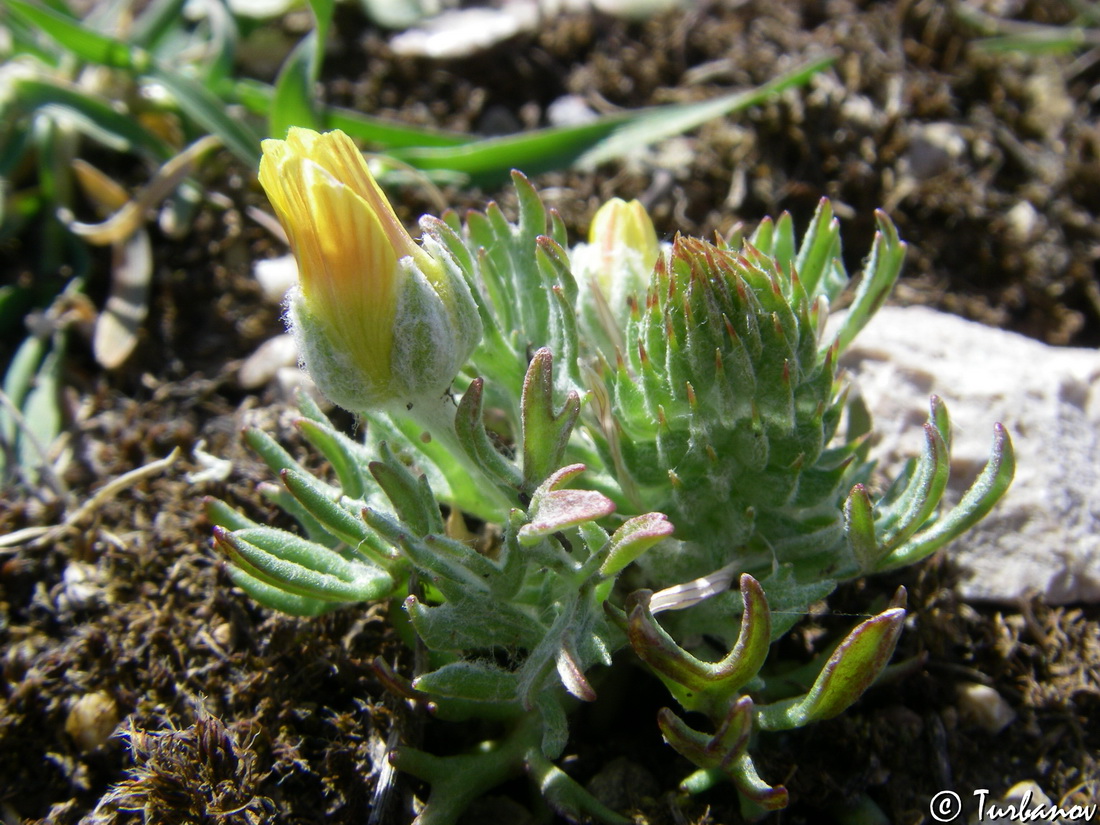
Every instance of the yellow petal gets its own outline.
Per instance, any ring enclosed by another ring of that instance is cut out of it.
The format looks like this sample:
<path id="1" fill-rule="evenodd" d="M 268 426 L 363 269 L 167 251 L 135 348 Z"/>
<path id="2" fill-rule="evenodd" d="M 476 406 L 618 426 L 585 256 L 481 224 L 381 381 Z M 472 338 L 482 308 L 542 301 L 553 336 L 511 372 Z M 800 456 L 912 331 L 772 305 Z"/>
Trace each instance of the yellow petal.
<path id="1" fill-rule="evenodd" d="M 416 254 L 420 251 L 398 218 L 390 203 L 370 172 L 364 157 L 349 136 L 340 131 L 321 133 L 298 127 L 291 127 L 285 143 L 294 154 L 307 158 L 321 167 L 336 179 L 347 185 L 366 202 L 378 218 L 388 238 L 400 257 Z"/>
<path id="2" fill-rule="evenodd" d="M 397 252 L 390 242 L 383 219 L 353 188 L 341 182 L 289 142 L 266 151 L 260 169 L 260 178 L 283 225 L 299 265 L 302 295 L 312 315 L 325 323 L 334 342 L 355 359 L 374 381 L 383 384 L 390 378 L 390 358 L 399 269 Z"/>

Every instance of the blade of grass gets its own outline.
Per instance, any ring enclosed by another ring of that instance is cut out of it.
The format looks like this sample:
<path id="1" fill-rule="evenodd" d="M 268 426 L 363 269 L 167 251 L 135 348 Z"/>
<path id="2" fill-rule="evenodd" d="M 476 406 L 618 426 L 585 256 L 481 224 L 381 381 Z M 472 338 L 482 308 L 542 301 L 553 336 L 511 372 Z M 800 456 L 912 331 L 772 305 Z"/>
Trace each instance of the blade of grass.
<path id="1" fill-rule="evenodd" d="M 411 126 L 389 119 L 368 115 L 352 110 L 335 107 L 328 107 L 323 111 L 325 128 L 339 129 L 370 144 L 379 149 L 391 149 L 416 146 L 458 146 L 472 142 L 477 138 L 467 134 Z"/>
<path id="2" fill-rule="evenodd" d="M 130 42 L 142 48 L 152 49 L 164 35 L 168 33 L 174 25 L 178 24 L 181 13 L 187 0 L 152 0 L 135 20 L 130 33 Z"/>
<path id="3" fill-rule="evenodd" d="M 313 29 L 295 48 L 284 63 L 276 80 L 274 96 L 270 106 L 269 129 L 271 135 L 282 138 L 291 126 L 306 126 L 316 129 L 323 128 L 322 119 L 314 90 L 323 59 L 325 43 L 333 12 L 333 0 L 309 0 L 316 22 Z"/>
<path id="4" fill-rule="evenodd" d="M 1087 46 L 1095 47 L 1100 39 L 1100 33 L 1087 31 L 1077 27 L 1044 27 L 1021 33 L 981 39 L 973 41 L 973 46 L 987 53 L 1002 53 L 1013 52 L 1033 54 L 1066 54 Z"/>
<path id="5" fill-rule="evenodd" d="M 628 123 L 582 155 L 577 161 L 578 167 L 589 168 L 619 157 L 635 149 L 696 128 L 712 120 L 758 104 L 772 96 L 803 85 L 834 62 L 836 57 L 828 56 L 800 66 L 754 89 L 723 96 L 713 100 L 696 103 L 667 106 L 641 111 Z"/>
<path id="6" fill-rule="evenodd" d="M 60 55 L 55 48 L 48 49 L 44 47 L 44 39 L 39 36 L 39 27 L 31 25 L 28 21 L 9 13 L 5 13 L 4 7 L 0 5 L 0 23 L 6 28 L 10 38 L 10 46 L 5 57 L 30 56 L 42 64 L 56 69 L 60 62 Z"/>
<path id="7" fill-rule="evenodd" d="M 259 135 L 249 126 L 227 112 L 225 104 L 199 81 L 183 74 L 178 67 L 163 65 L 152 59 L 148 52 L 97 32 L 57 12 L 35 6 L 24 0 L 6 0 L 10 9 L 27 22 L 40 28 L 79 58 L 88 62 L 129 70 L 155 80 L 171 93 L 182 111 L 202 128 L 219 137 L 228 149 L 244 163 L 252 167 L 259 162 Z"/>
<path id="8" fill-rule="evenodd" d="M 208 84 L 233 75 L 239 33 L 236 19 L 225 2 L 212 2 L 206 4 L 206 17 L 209 33 L 205 38 L 208 57 L 202 73 L 204 81 Z"/>
<path id="9" fill-rule="evenodd" d="M 479 182 L 506 178 L 512 168 L 522 169 L 528 174 L 536 174 L 565 166 L 574 161 L 595 144 L 629 120 L 628 114 L 606 116 L 597 121 L 576 126 L 541 129 L 516 135 L 477 140 L 451 147 L 410 147 L 391 150 L 394 156 L 414 167 L 424 170 L 446 170 L 462 172 Z"/>
<path id="10" fill-rule="evenodd" d="M 35 5 L 25 0 L 5 0 L 8 8 L 16 15 L 33 27 L 41 30 L 82 60 L 115 68 L 143 71 L 149 62 L 149 55 L 143 50 L 92 30 L 79 21 L 51 9 Z"/>
<path id="11" fill-rule="evenodd" d="M 224 145 L 241 161 L 251 168 L 257 166 L 260 158 L 260 137 L 252 127 L 230 113 L 220 99 L 199 82 L 178 72 L 154 63 L 149 72 L 149 76 L 161 84 L 172 94 L 180 108 L 201 127 L 220 138 Z"/>
<path id="12" fill-rule="evenodd" d="M 476 137 L 465 134 L 412 126 L 394 120 L 370 115 L 341 107 L 325 106 L 320 109 L 324 129 L 339 129 L 366 143 L 375 151 L 409 147 L 455 146 L 473 142 Z M 219 95 L 235 100 L 251 112 L 259 115 L 268 116 L 273 105 L 275 90 L 272 86 L 250 79 L 237 79 L 230 88 L 219 88 Z"/>
<path id="13" fill-rule="evenodd" d="M 532 174 L 577 163 L 588 167 L 617 157 L 630 150 L 697 127 L 709 120 L 755 105 L 770 96 L 803 84 L 834 61 L 834 57 L 826 57 L 801 66 L 755 89 L 700 103 L 667 105 L 607 116 L 580 126 L 546 128 L 511 136 L 481 140 L 455 147 L 419 147 L 393 151 L 396 157 L 420 169 L 447 169 L 465 173 L 479 183 L 505 176 L 511 168 L 521 168 Z"/>
<path id="14" fill-rule="evenodd" d="M 50 348 L 37 372 L 34 382 L 25 399 L 22 411 L 26 427 L 16 443 L 16 460 L 23 473 L 28 476 L 35 471 L 49 472 L 50 449 L 61 432 L 61 412 L 60 401 L 62 368 L 67 336 L 62 332 L 56 332 L 53 337 Z"/>
<path id="15" fill-rule="evenodd" d="M 106 101 L 94 95 L 76 89 L 66 84 L 41 78 L 27 77 L 15 82 L 16 96 L 20 105 L 31 111 L 49 107 L 54 107 L 66 111 L 85 127 L 84 131 L 101 142 L 123 151 L 134 149 L 141 151 L 161 162 L 169 158 L 173 152 L 166 143 L 139 125 L 135 119 L 119 112 Z"/>

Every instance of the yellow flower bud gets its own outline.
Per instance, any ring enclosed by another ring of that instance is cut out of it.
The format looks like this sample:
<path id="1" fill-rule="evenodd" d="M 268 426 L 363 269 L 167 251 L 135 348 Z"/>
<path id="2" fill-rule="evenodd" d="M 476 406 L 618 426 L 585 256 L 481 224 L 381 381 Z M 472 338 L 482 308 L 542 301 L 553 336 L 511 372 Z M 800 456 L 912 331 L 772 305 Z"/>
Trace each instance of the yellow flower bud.
<path id="1" fill-rule="evenodd" d="M 621 331 L 625 328 L 630 296 L 644 296 L 654 267 L 661 252 L 654 225 L 643 205 L 637 199 L 629 202 L 614 198 L 602 205 L 596 213 L 590 226 L 588 243 L 579 245 L 572 251 L 572 264 L 579 286 L 580 315 L 587 327 L 590 338 L 609 354 L 621 345 Z"/>
<path id="2" fill-rule="evenodd" d="M 355 412 L 408 405 L 431 396 L 440 397 L 481 337 L 481 326 L 474 300 L 454 261 L 439 246 L 430 251 L 416 244 L 403 226 L 351 139 L 340 131 L 321 133 L 293 127 L 285 140 L 264 140 L 259 178 L 287 235 L 299 268 L 299 288 L 288 298 L 288 317 L 306 367 L 323 393 L 337 404 Z"/>
<path id="3" fill-rule="evenodd" d="M 637 199 L 627 202 L 614 197 L 602 205 L 595 215 L 589 229 L 589 244 L 596 259 L 595 279 L 610 301 L 623 286 L 632 292 L 644 290 L 659 253 L 658 241 L 653 223 L 643 205 Z"/>

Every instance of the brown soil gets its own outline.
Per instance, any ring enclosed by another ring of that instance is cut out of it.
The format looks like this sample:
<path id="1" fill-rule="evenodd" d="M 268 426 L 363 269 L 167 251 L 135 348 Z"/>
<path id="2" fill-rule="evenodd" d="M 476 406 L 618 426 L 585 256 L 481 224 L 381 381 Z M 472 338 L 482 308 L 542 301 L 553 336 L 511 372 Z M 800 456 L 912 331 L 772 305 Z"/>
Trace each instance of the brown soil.
<path id="1" fill-rule="evenodd" d="M 413 784 L 378 784 L 387 740 L 421 735 L 421 721 L 385 695 L 369 666 L 377 654 L 406 667 L 409 657 L 391 635 L 382 606 L 300 621 L 261 609 L 231 587 L 211 546 L 200 499 L 213 494 L 269 521 L 276 516 L 256 491 L 269 474 L 239 443 L 238 432 L 249 421 L 295 445 L 293 414 L 273 393 L 249 395 L 234 383 L 238 362 L 280 327 L 277 308 L 263 302 L 248 263 L 280 250 L 243 210 L 264 203 L 251 174 L 225 158 L 204 173 L 221 198 L 206 203 L 190 238 L 157 238 L 154 297 L 140 350 L 120 371 L 98 369 L 81 341 L 67 363 L 68 462 L 62 495 L 42 489 L 8 492 L 0 514 L 0 533 L 61 522 L 108 480 L 182 448 L 183 459 L 105 501 L 76 522 L 0 553 L 0 822 L 21 822 L 402 823 Z M 836 66 L 812 86 L 672 144 L 687 162 L 670 172 L 652 157 L 606 165 L 595 174 L 551 173 L 535 179 L 577 237 L 602 198 L 642 196 L 663 233 L 723 231 L 788 209 L 802 227 L 821 195 L 835 199 L 853 269 L 870 244 L 873 208 L 885 206 L 913 250 L 895 300 L 936 306 L 1056 344 L 1100 345 L 1100 298 L 1094 264 L 1100 238 L 1100 136 L 1093 89 L 1100 72 L 1095 56 L 986 55 L 947 3 L 835 2 L 712 2 L 633 25 L 590 13 L 554 18 L 534 34 L 462 61 L 397 60 L 353 8 L 342 6 L 325 78 L 330 101 L 420 122 L 476 131 L 491 121 L 526 127 L 541 124 L 546 105 L 565 92 L 583 95 L 596 110 L 699 99 L 760 82 L 826 50 L 838 54 Z M 964 604 L 954 595 L 950 554 L 895 577 L 848 586 L 782 643 L 780 652 L 801 660 L 858 621 L 876 598 L 904 582 L 914 614 L 897 659 L 918 659 L 906 677 L 877 688 L 842 718 L 785 736 L 763 736 L 757 747 L 763 776 L 788 785 L 793 805 L 771 822 L 826 822 L 866 791 L 897 825 L 928 822 L 928 799 L 939 790 L 987 788 L 997 797 L 1018 780 L 1033 779 L 1053 798 L 1095 803 L 1100 766 L 1100 609 L 1030 604 L 999 608 Z M 691 800 L 673 793 L 689 766 L 662 743 L 653 719 L 663 695 L 606 680 L 599 710 L 579 716 L 567 768 L 585 783 L 607 766 L 600 781 L 640 792 L 622 797 L 640 823 L 737 823 L 737 799 L 725 788 Z M 1018 713 L 1016 721 L 994 736 L 959 712 L 958 686 L 976 682 L 994 687 Z M 520 803 L 538 811 L 522 785 L 507 788 L 469 821 L 533 822 Z M 188 483 L 183 474 L 202 469 L 189 453 L 197 440 L 235 464 L 228 482 Z M 1069 3 L 1008 3 L 1020 20 L 1061 23 L 1071 19 Z M 513 201 L 508 191 L 446 191 L 456 207 Z M 410 219 L 429 208 L 427 197 L 410 190 L 400 210 Z M 371 797 L 382 786 L 392 790 L 388 809 Z M 112 787 L 116 806 L 91 814 Z"/>

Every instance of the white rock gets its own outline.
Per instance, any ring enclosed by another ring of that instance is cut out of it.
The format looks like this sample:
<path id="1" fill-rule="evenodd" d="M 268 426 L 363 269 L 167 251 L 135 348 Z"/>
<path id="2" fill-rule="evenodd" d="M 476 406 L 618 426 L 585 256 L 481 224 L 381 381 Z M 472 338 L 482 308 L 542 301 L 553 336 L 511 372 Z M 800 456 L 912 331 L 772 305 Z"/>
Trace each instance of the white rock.
<path id="1" fill-rule="evenodd" d="M 583 97 L 569 94 L 561 96 L 548 105 L 546 114 L 549 125 L 559 127 L 574 126 L 592 122 L 598 119 L 599 115 L 591 108 Z"/>
<path id="2" fill-rule="evenodd" d="M 679 7 L 688 5 L 687 0 L 592 0 L 592 5 L 601 12 L 628 19 L 639 20 L 644 20 L 663 12 Z"/>
<path id="3" fill-rule="evenodd" d="M 534 31 L 539 22 L 539 8 L 535 0 L 513 0 L 499 9 L 473 8 L 448 11 L 422 22 L 419 28 L 408 30 L 393 37 L 389 43 L 396 55 L 447 59 L 471 56 L 522 32 Z"/>
<path id="4" fill-rule="evenodd" d="M 971 683 L 964 683 L 959 686 L 957 699 L 960 715 L 966 720 L 972 722 L 991 734 L 997 734 L 1016 719 L 1016 713 L 1005 699 L 993 688 L 986 685 Z"/>
<path id="5" fill-rule="evenodd" d="M 1024 243 L 1034 240 L 1038 234 L 1037 230 L 1040 223 L 1041 217 L 1037 209 L 1028 200 L 1022 200 L 1006 212 L 1004 218 L 1008 232 L 1016 242 Z"/>
<path id="6" fill-rule="evenodd" d="M 293 256 L 288 254 L 277 258 L 256 260 L 253 265 L 253 275 L 259 283 L 265 298 L 273 303 L 278 303 L 283 301 L 289 289 L 298 283 L 298 272 L 296 260 Z"/>
<path id="7" fill-rule="evenodd" d="M 264 387 L 273 379 L 281 369 L 297 365 L 299 357 L 297 346 L 293 336 L 287 332 L 272 337 L 261 344 L 242 364 L 238 372 L 237 381 L 241 388 L 249 390 Z"/>
<path id="8" fill-rule="evenodd" d="M 907 457 L 918 454 L 922 446 L 921 424 L 927 420 L 929 395 L 937 394 L 947 402 L 953 423 L 951 498 L 956 501 L 987 461 L 994 422 L 1001 421 L 1011 433 L 1017 460 L 1016 479 L 1007 494 L 981 523 L 953 543 L 950 553 L 963 570 L 962 595 L 971 600 L 1011 602 L 1038 591 L 1050 604 L 1100 601 L 1100 352 L 1091 349 L 1057 348 L 927 308 L 883 308 L 844 355 L 841 363 L 851 370 L 874 418 L 877 439 L 871 453 L 892 478 Z"/>

